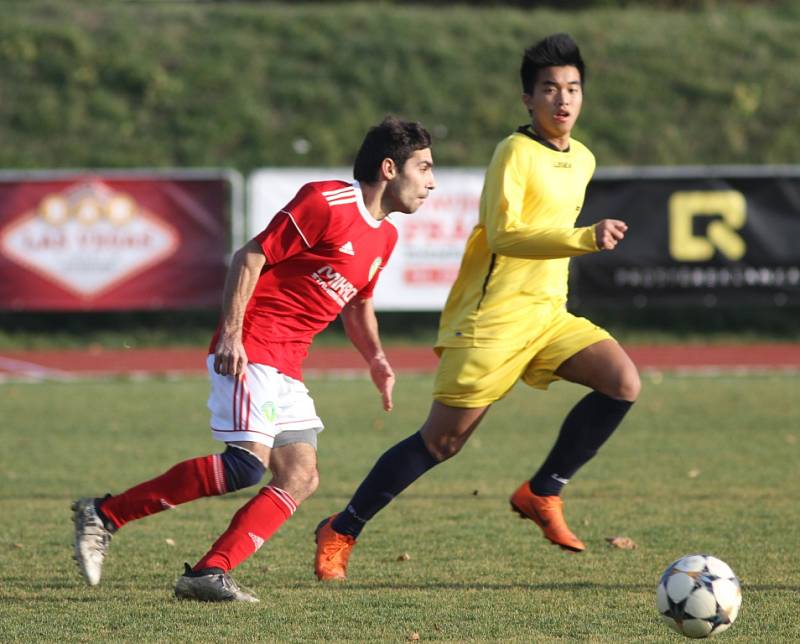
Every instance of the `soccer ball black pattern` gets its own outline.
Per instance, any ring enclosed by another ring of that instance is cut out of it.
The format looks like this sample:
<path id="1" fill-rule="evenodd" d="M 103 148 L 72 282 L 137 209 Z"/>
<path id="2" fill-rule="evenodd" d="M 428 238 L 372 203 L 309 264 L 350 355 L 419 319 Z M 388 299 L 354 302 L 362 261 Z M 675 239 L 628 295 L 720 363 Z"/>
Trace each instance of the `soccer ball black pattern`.
<path id="1" fill-rule="evenodd" d="M 662 575 L 657 588 L 656 602 L 658 610 L 664 622 L 678 632 L 688 637 L 701 638 L 717 634 L 727 629 L 736 619 L 742 600 L 740 583 L 730 567 L 718 558 L 704 554 L 695 554 L 682 557 L 668 566 Z"/>

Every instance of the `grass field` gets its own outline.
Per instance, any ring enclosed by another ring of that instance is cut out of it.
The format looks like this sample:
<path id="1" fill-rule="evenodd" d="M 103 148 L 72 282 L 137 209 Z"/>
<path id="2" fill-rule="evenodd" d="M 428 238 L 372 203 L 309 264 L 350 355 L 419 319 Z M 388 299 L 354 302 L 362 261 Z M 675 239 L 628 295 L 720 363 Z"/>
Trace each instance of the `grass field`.
<path id="1" fill-rule="evenodd" d="M 366 381 L 317 380 L 308 382 L 327 427 L 320 439 L 321 488 L 263 549 L 236 571 L 235 578 L 262 598 L 258 605 L 208 605 L 174 600 L 171 589 L 184 561 L 195 562 L 250 494 L 202 500 L 125 527 L 114 539 L 99 588 L 84 586 L 71 559 L 70 501 L 78 496 L 119 491 L 183 459 L 217 449 L 207 432 L 204 380 L 130 382 L 124 381 L 0 386 L 2 449 L 0 453 L 0 619 L 3 641 L 316 641 L 401 642 L 410 640 L 536 642 L 675 642 L 681 639 L 661 624 L 654 607 L 655 585 L 663 568 L 683 553 L 711 552 L 729 563 L 742 580 L 744 601 L 739 619 L 720 641 L 785 642 L 800 640 L 800 569 L 797 558 L 800 546 L 800 412 L 796 402 L 800 378 L 794 375 L 705 379 L 668 377 L 647 380 L 642 397 L 617 435 L 565 491 L 567 519 L 590 548 L 582 555 L 568 555 L 547 544 L 530 522 L 518 520 L 508 509 L 507 496 L 542 460 L 566 411 L 582 392 L 563 382 L 546 394 L 519 387 L 492 411 L 463 453 L 420 480 L 368 526 L 351 560 L 350 581 L 339 585 L 320 585 L 313 576 L 313 528 L 321 517 L 340 509 L 381 450 L 417 428 L 429 404 L 430 378 L 403 378 L 396 391 L 396 410 L 387 416 Z M 630 536 L 640 547 L 629 552 L 608 547 L 605 536 Z"/>

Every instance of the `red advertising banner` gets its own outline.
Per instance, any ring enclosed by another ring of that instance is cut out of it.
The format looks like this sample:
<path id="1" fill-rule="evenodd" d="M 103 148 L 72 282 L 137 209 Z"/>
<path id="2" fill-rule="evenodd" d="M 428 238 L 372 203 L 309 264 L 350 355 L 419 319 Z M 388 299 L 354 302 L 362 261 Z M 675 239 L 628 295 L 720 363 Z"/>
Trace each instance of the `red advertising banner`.
<path id="1" fill-rule="evenodd" d="M 117 171 L 107 174 L 40 175 L 13 180 L 0 177 L 0 309 L 33 311 L 78 310 L 138 310 L 200 308 L 219 307 L 226 268 L 225 260 L 231 244 L 231 183 L 224 175 L 191 177 L 158 173 L 126 175 Z"/>

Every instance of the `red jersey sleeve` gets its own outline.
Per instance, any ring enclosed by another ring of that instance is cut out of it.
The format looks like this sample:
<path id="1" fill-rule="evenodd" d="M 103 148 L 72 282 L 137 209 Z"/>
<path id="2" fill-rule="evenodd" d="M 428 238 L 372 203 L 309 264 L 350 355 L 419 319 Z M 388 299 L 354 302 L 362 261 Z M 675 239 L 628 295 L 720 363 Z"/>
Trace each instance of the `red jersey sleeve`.
<path id="1" fill-rule="evenodd" d="M 358 292 L 358 297 L 363 300 L 372 298 L 374 290 L 380 275 L 383 269 L 387 264 L 396 245 L 398 237 L 398 233 L 394 225 L 391 225 L 391 234 L 387 240 L 386 250 L 383 258 L 375 273 L 366 286 Z"/>
<path id="2" fill-rule="evenodd" d="M 276 214 L 264 230 L 253 239 L 260 244 L 269 265 L 276 264 L 302 251 L 312 247 L 321 239 L 328 226 L 330 218 L 330 207 L 322 195 L 311 184 L 305 184 L 287 206 Z"/>

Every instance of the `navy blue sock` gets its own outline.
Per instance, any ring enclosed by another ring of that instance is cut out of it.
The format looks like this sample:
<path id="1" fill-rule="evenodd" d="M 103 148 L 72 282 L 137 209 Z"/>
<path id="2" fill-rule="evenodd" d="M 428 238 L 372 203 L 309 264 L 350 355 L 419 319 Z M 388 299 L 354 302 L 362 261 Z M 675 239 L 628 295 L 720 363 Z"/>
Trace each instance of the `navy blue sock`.
<path id="1" fill-rule="evenodd" d="M 569 480 L 581 467 L 592 458 L 620 424 L 633 402 L 615 399 L 594 390 L 579 401 L 565 418 L 558 437 L 550 453 L 540 468 L 530 481 L 530 487 L 534 494 L 541 496 L 558 495 Z"/>
<path id="2" fill-rule="evenodd" d="M 339 513 L 330 526 L 337 532 L 355 537 L 359 535 L 365 524 L 369 520 L 419 477 L 440 462 L 430 454 L 419 432 L 417 432 L 392 447 L 382 455 L 356 491 L 345 511 Z"/>

